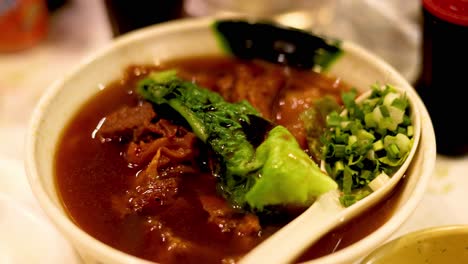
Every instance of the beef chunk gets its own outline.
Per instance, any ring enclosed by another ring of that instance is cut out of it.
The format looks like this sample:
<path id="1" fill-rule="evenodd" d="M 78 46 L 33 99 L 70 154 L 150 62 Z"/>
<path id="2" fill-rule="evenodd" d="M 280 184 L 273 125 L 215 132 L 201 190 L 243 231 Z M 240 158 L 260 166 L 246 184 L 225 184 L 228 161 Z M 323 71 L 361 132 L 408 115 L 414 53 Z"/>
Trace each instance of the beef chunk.
<path id="1" fill-rule="evenodd" d="M 166 179 L 156 179 L 148 181 L 148 183 L 144 185 L 138 186 L 133 190 L 129 191 L 129 197 L 130 195 L 129 204 L 133 211 L 138 212 L 149 212 L 156 211 L 158 207 L 166 205 L 172 202 L 174 198 L 178 192 L 180 183 L 181 182 L 180 178 L 168 178 Z"/>
<path id="2" fill-rule="evenodd" d="M 134 131 L 136 131 L 140 134 L 149 126 L 151 126 L 151 120 L 155 118 L 156 114 L 153 109 L 151 104 L 147 102 L 142 102 L 141 104 L 135 107 L 131 107 L 125 106 L 118 110 L 112 113 L 105 117 L 104 121 L 101 126 L 98 130 L 97 135 L 100 138 L 109 138 L 113 139 L 132 138 L 134 135 Z"/>
<path id="3" fill-rule="evenodd" d="M 235 209 L 231 206 L 225 200 L 220 197 L 215 196 L 211 195 L 201 195 L 199 198 L 204 210 L 209 213 L 209 217 L 208 221 L 214 223 L 220 228 L 222 232 L 233 232 L 238 235 L 242 236 L 257 235 L 261 228 L 258 217 L 253 214 L 249 213 L 240 212 Z"/>

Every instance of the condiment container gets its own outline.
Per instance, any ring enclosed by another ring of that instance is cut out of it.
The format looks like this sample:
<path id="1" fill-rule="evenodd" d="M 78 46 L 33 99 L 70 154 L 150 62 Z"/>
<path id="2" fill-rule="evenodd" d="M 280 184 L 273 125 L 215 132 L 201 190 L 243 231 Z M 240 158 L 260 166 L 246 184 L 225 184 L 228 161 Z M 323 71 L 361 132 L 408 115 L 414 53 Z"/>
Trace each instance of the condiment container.
<path id="1" fill-rule="evenodd" d="M 0 3 L 0 52 L 10 52 L 22 50 L 33 46 L 46 36 L 48 27 L 48 13 L 46 3 L 44 0 L 2 0 Z"/>
<path id="2" fill-rule="evenodd" d="M 468 137 L 465 132 L 464 128 L 468 119 L 468 29 L 468 0 L 422 0 L 423 17 L 422 62 L 422 68 L 420 77 L 415 86 L 424 102 L 432 119 L 436 135 L 437 151 L 440 155 L 457 156 L 468 154 Z"/>
<path id="3" fill-rule="evenodd" d="M 361 261 L 359 264 L 449 264 L 468 263 L 468 225 L 446 225 L 444 226 L 435 226 L 413 231 L 392 240 L 380 246 Z"/>

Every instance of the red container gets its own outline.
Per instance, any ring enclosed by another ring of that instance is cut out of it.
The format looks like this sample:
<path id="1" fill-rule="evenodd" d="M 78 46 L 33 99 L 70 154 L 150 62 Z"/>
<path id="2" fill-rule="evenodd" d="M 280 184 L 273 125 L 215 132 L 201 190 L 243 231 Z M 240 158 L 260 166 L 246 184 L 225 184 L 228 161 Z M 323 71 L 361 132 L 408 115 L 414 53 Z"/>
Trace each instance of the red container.
<path id="1" fill-rule="evenodd" d="M 434 126 L 437 144 L 437 150 L 439 154 L 450 156 L 456 156 L 468 154 L 468 138 L 464 129 L 468 114 L 468 83 L 467 79 L 468 73 L 468 0 L 422 0 L 423 13 L 422 68 L 421 74 L 416 87 L 428 110 Z"/>
<path id="2" fill-rule="evenodd" d="M 10 52 L 25 49 L 31 47 L 44 38 L 47 32 L 48 24 L 48 13 L 45 0 L 2 0 L 0 3 L 0 52 Z"/>
<path id="3" fill-rule="evenodd" d="M 423 8 L 432 14 L 440 19 L 449 23 L 464 26 L 468 26 L 468 0 L 423 0 Z"/>

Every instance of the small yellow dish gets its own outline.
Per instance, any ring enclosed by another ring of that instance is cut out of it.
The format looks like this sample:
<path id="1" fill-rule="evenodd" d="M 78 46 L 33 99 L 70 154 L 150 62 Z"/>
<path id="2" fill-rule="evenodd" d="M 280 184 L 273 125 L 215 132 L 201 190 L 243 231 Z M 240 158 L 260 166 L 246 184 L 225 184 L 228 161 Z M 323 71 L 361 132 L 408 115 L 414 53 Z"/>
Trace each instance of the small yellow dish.
<path id="1" fill-rule="evenodd" d="M 446 226 L 432 227 L 409 233 L 393 240 L 379 247 L 369 255 L 362 260 L 360 264 L 391 264 L 395 263 L 402 264 L 437 264 L 468 263 L 468 225 L 448 225 Z"/>

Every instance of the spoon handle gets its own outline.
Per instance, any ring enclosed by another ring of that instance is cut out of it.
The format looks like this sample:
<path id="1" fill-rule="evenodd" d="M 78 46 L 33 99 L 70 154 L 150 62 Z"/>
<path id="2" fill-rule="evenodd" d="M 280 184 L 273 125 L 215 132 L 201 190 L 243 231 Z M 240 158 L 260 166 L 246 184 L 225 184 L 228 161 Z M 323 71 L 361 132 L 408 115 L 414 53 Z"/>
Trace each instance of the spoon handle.
<path id="1" fill-rule="evenodd" d="M 342 221 L 341 212 L 345 209 L 341 204 L 339 200 L 340 194 L 338 190 L 332 190 L 318 197 L 311 207 L 302 214 L 256 247 L 252 250 L 240 260 L 239 264 L 278 263 L 290 263 L 296 258 L 308 247 Z"/>

